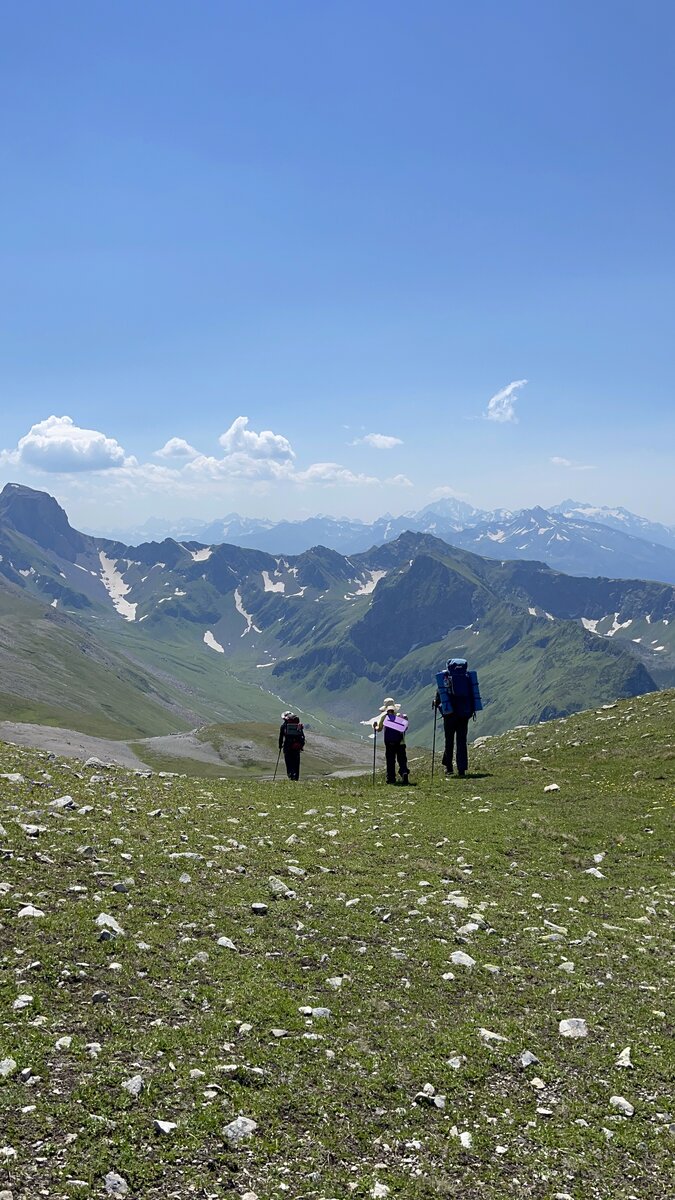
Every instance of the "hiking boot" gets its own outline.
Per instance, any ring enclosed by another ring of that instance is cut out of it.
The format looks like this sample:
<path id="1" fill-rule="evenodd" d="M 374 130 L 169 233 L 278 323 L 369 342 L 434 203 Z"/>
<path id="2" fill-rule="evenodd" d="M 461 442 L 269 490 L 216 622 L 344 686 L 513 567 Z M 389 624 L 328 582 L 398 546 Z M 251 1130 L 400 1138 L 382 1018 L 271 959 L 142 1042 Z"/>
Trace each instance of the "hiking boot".
<path id="1" fill-rule="evenodd" d="M 449 768 L 445 768 L 444 774 L 447 779 L 453 775 L 453 768 L 451 767 Z"/>
<path id="2" fill-rule="evenodd" d="M 401 785 L 404 786 L 408 786 L 409 780 L 408 776 L 409 772 L 406 772 L 402 774 L 401 779 Z"/>
<path id="3" fill-rule="evenodd" d="M 396 780 L 394 779 L 387 779 L 386 782 L 387 785 L 391 785 L 395 786 L 396 784 Z"/>
<path id="4" fill-rule="evenodd" d="M 461 778 L 465 778 L 466 776 L 466 772 L 464 771 L 458 771 L 458 777 Z"/>

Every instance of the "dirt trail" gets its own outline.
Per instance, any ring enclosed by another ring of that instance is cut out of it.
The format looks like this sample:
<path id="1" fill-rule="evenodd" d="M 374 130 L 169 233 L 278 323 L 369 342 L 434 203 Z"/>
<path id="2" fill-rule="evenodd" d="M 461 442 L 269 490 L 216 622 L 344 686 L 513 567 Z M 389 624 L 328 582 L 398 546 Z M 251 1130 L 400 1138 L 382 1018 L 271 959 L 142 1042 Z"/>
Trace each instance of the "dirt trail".
<path id="1" fill-rule="evenodd" d="M 93 755 L 105 763 L 111 762 L 127 768 L 147 770 L 146 766 L 126 742 L 86 735 L 69 729 L 35 724 L 3 721 L 0 724 L 0 740 L 47 751 L 63 757 L 71 757 L 85 760 Z"/>

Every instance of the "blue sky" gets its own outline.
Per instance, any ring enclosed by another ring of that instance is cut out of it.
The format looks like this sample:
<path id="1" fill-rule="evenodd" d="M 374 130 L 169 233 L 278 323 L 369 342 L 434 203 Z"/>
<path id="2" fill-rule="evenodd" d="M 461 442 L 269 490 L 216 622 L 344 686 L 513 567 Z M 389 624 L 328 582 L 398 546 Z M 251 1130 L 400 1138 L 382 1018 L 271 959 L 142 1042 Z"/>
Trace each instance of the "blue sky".
<path id="1" fill-rule="evenodd" d="M 674 309 L 673 5 L 666 3 L 423 2 L 154 3 L 5 0 L 0 55 L 0 99 L 3 115 L 0 210 L 0 483 L 16 480 L 53 492 L 82 525 L 118 524 L 150 515 L 305 515 L 318 511 L 369 517 L 419 507 L 447 488 L 480 506 L 548 504 L 569 496 L 618 505 L 675 524 L 672 314 Z"/>

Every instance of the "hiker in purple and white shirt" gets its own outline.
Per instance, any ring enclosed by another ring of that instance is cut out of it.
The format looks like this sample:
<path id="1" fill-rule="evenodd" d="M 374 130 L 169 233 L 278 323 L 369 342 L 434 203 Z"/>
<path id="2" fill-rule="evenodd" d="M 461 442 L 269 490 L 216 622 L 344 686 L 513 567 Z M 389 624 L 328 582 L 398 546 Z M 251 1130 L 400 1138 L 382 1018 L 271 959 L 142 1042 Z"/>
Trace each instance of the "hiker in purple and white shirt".
<path id="1" fill-rule="evenodd" d="M 382 704 L 380 717 L 374 720 L 373 725 L 375 732 L 384 731 L 384 736 L 386 771 L 386 784 L 396 785 L 396 764 L 402 785 L 408 785 L 409 779 L 409 772 L 405 739 L 405 735 L 408 728 L 408 719 L 406 715 L 400 712 L 400 704 L 396 704 L 393 698 L 389 697 Z"/>

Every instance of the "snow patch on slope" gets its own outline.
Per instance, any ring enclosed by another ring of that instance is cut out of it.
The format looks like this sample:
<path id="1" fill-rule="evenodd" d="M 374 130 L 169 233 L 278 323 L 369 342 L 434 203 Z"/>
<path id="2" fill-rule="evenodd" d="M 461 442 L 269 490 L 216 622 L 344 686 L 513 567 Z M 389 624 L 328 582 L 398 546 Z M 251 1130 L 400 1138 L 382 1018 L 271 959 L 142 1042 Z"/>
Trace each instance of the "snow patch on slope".
<path id="1" fill-rule="evenodd" d="M 371 594 L 375 589 L 379 581 L 387 575 L 387 570 L 372 570 L 366 573 L 366 578 L 354 592 L 349 594 L 344 598 L 351 598 L 357 596 Z"/>
<path id="2" fill-rule="evenodd" d="M 203 642 L 210 648 L 220 653 L 224 653 L 224 649 L 222 645 L 218 643 L 213 634 L 209 629 L 203 635 Z"/>
<path id="3" fill-rule="evenodd" d="M 263 632 L 254 624 L 253 617 L 244 609 L 241 595 L 238 587 L 234 593 L 234 601 L 237 612 L 246 620 L 247 626 L 240 636 L 242 637 L 251 632 L 252 629 L 259 633 Z"/>
<path id="4" fill-rule="evenodd" d="M 283 581 L 273 582 L 268 572 L 266 571 L 262 571 L 262 577 L 265 592 L 284 593 L 285 591 L 285 585 Z"/>
<path id="5" fill-rule="evenodd" d="M 123 598 L 130 590 L 117 568 L 117 561 L 109 559 L 101 550 L 98 557 L 101 564 L 101 580 L 108 593 L 117 612 L 126 620 L 135 621 L 137 604 L 129 602 Z"/>

